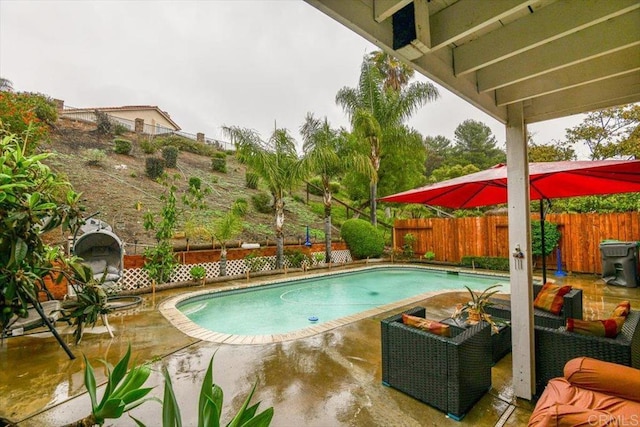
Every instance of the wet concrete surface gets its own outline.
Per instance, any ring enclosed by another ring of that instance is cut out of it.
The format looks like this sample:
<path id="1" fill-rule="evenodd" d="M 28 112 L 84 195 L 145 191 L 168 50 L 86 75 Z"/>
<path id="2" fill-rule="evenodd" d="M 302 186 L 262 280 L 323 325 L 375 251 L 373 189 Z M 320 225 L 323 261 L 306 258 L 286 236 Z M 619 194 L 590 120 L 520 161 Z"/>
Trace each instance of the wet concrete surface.
<path id="1" fill-rule="evenodd" d="M 109 315 L 116 336 L 111 339 L 100 321 L 93 331 L 89 330 L 80 344 L 75 346 L 69 330 L 64 336 L 77 358 L 71 361 L 49 333 L 5 339 L 0 348 L 0 416 L 24 426 L 58 426 L 78 420 L 90 413 L 90 402 L 84 387 L 84 354 L 94 367 L 99 385 L 105 381 L 105 372 L 100 359 L 115 364 L 130 343 L 136 362 L 150 361 L 153 371 L 148 384 L 155 386 L 152 395 L 161 399 L 163 389 L 162 366 L 168 366 L 185 426 L 197 425 L 197 402 L 203 376 L 214 353 L 214 380 L 225 392 L 224 423 L 228 422 L 256 382 L 257 387 L 253 402 L 261 401 L 261 409 L 274 406 L 273 426 L 525 426 L 534 403 L 514 398 L 511 373 L 511 354 L 505 357 L 492 368 L 492 387 L 460 423 L 447 418 L 445 414 L 381 383 L 380 320 L 404 309 L 399 309 L 374 317 L 361 320 L 318 335 L 293 341 L 263 345 L 235 345 L 210 343 L 191 338 L 174 328 L 157 310 L 157 304 L 177 293 L 193 291 L 187 288 L 160 292 L 154 296 L 145 295 L 143 305 Z M 633 307 L 640 307 L 640 288 L 607 287 L 596 275 L 553 279 L 584 289 L 584 318 L 596 318 L 607 315 L 620 300 L 629 299 Z M 449 317 L 457 303 L 466 300 L 466 292 L 446 292 L 413 305 L 426 306 L 429 318 Z M 150 401 L 130 413 L 149 426 L 161 425 L 161 404 Z M 107 420 L 106 426 L 131 426 L 136 424 L 126 415 L 117 420 Z"/>

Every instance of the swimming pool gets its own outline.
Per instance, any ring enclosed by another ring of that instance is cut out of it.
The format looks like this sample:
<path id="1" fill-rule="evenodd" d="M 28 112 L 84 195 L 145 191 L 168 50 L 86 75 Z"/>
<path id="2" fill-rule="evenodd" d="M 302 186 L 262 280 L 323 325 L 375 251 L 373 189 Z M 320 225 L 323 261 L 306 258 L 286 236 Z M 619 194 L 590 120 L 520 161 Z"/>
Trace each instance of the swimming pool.
<path id="1" fill-rule="evenodd" d="M 281 281 L 275 281 L 256 287 L 218 291 L 208 290 L 177 296 L 161 304 L 160 311 L 177 327 L 187 334 L 207 341 L 235 343 L 258 343 L 283 341 L 316 334 L 359 319 L 371 316 L 424 299 L 437 293 L 453 290 L 464 290 L 464 284 L 477 291 L 497 283 L 504 284 L 500 291 L 509 292 L 508 278 L 504 276 L 493 276 L 459 272 L 451 272 L 418 267 L 378 266 Z"/>

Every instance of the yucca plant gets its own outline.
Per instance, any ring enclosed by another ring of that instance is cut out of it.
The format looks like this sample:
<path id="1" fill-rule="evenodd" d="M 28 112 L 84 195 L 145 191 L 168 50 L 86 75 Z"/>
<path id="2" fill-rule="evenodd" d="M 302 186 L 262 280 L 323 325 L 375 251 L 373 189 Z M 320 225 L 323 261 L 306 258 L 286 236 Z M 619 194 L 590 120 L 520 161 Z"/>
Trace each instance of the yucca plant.
<path id="1" fill-rule="evenodd" d="M 93 368 L 86 357 L 84 356 L 86 366 L 84 378 L 86 388 L 91 399 L 92 413 L 79 421 L 67 425 L 64 427 L 84 427 L 104 424 L 105 420 L 119 418 L 125 413 L 150 400 L 159 400 L 155 398 L 145 398 L 152 388 L 142 387 L 150 375 L 151 371 L 150 367 L 146 364 L 134 366 L 127 372 L 132 349 L 129 344 L 127 351 L 114 368 L 107 362 L 102 360 L 108 370 L 107 382 L 102 399 L 98 403 L 97 396 L 97 386 Z"/>

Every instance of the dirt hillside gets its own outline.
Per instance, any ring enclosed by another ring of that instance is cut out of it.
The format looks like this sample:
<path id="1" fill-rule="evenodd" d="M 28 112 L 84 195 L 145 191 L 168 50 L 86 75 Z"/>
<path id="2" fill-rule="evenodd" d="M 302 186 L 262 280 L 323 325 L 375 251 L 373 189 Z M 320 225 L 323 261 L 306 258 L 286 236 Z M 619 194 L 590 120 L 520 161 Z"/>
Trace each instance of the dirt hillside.
<path id="1" fill-rule="evenodd" d="M 42 144 L 40 149 L 56 154 L 46 162 L 57 172 L 67 178 L 76 191 L 82 192 L 87 215 L 99 212 L 96 217 L 112 225 L 116 233 L 130 247 L 156 243 L 152 232 L 146 232 L 143 226 L 143 216 L 146 211 L 158 213 L 161 206 L 160 196 L 167 190 L 164 186 L 146 176 L 145 161 L 148 156 L 141 149 L 134 133 L 121 136 L 133 142 L 133 149 L 130 155 L 121 155 L 114 152 L 113 136 L 99 135 L 95 129 L 95 125 L 60 119 L 51 134 L 51 142 Z M 201 212 L 185 211 L 174 244 L 178 246 L 186 243 L 185 239 L 180 237 L 184 232 L 184 223 L 189 215 L 212 219 L 227 211 L 235 199 L 245 198 L 250 206 L 245 218 L 244 230 L 238 239 L 249 242 L 262 241 L 273 238 L 274 215 L 258 213 L 251 204 L 251 197 L 261 191 L 245 188 L 245 167 L 237 162 L 232 154 L 227 157 L 227 173 L 212 172 L 210 157 L 180 151 L 176 169 L 164 169 L 170 176 L 174 177 L 178 196 L 187 190 L 189 178 L 196 177 L 201 179 L 202 187 L 210 188 L 211 192 L 206 201 L 207 209 Z M 305 204 L 289 198 L 286 205 L 285 234 L 288 239 L 304 239 L 306 228 L 322 230 L 323 219 L 312 213 Z M 90 165 L 90 149 L 102 150 L 106 156 L 95 165 Z M 204 238 L 197 238 L 189 244 L 205 243 Z M 64 240 L 64 235 L 52 236 L 53 240 Z M 303 201 L 306 195 L 300 191 L 298 199 Z M 182 206 L 179 199 L 178 207 Z"/>

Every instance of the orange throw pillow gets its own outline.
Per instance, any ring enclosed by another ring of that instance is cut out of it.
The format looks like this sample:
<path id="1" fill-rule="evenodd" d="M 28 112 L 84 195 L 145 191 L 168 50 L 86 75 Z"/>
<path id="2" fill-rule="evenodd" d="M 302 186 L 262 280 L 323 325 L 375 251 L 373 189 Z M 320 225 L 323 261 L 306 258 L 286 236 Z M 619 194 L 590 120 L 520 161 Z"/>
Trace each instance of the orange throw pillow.
<path id="1" fill-rule="evenodd" d="M 562 308 L 564 300 L 563 299 L 564 295 L 571 291 L 571 287 L 567 285 L 560 287 L 550 283 L 546 283 L 536 297 L 534 301 L 534 307 L 540 309 L 550 312 L 553 314 L 558 315 Z"/>
<path id="2" fill-rule="evenodd" d="M 566 327 L 567 331 L 587 335 L 602 337 L 614 338 L 619 334 L 626 319 L 625 317 L 617 317 L 603 320 L 590 320 L 592 321 L 568 318 L 567 320 Z"/>
<path id="3" fill-rule="evenodd" d="M 422 330 L 446 337 L 450 337 L 450 330 L 449 326 L 433 320 L 430 320 L 402 313 L 402 319 L 403 323 L 409 326 L 415 327 Z"/>
<path id="4" fill-rule="evenodd" d="M 630 311 L 630 302 L 628 301 L 621 301 L 616 307 L 613 311 L 611 317 L 627 317 Z"/>

